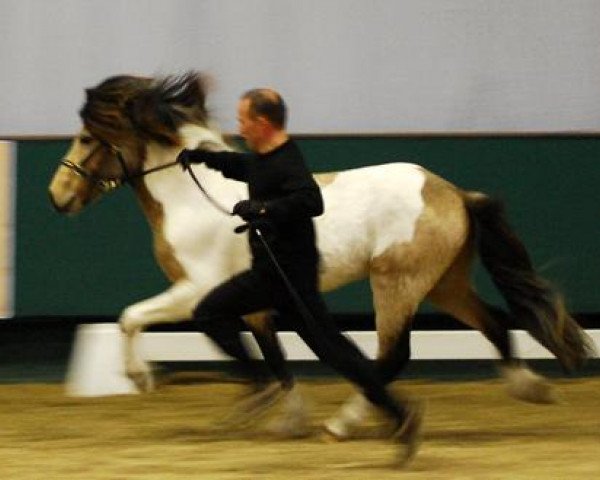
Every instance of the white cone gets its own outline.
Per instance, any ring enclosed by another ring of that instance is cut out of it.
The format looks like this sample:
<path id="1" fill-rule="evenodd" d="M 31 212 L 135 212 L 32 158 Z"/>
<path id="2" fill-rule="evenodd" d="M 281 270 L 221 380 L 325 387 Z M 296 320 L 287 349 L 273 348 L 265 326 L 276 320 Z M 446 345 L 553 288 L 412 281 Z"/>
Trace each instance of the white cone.
<path id="1" fill-rule="evenodd" d="M 75 396 L 100 396 L 138 393 L 136 386 L 125 374 L 124 367 L 124 341 L 122 333 L 116 323 L 101 323 L 99 324 L 85 324 L 78 326 L 66 378 L 66 390 L 68 395 Z"/>

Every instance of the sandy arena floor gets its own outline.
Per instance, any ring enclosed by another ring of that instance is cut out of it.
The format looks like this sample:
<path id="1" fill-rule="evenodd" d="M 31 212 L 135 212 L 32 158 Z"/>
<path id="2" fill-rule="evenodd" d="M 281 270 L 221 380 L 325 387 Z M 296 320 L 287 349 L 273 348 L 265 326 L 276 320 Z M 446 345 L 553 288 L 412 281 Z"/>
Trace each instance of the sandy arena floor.
<path id="1" fill-rule="evenodd" d="M 390 467 L 396 449 L 386 441 L 376 438 L 373 421 L 361 430 L 356 440 L 340 443 L 323 443 L 318 435 L 320 422 L 335 409 L 352 390 L 345 382 L 334 380 L 307 380 L 301 383 L 302 390 L 311 401 L 313 433 L 306 438 L 291 440 L 275 439 L 267 434 L 263 423 L 243 432 L 216 433 L 211 425 L 230 410 L 233 403 L 243 391 L 240 384 L 206 380 L 187 385 L 172 383 L 149 395 L 78 399 L 65 397 L 62 385 L 0 385 L 0 479 L 76 479 L 89 480 L 112 479 L 176 480 L 183 479 L 361 479 L 511 479 L 591 479 L 600 477 L 600 378 L 554 381 L 562 403 L 548 406 L 528 405 L 509 398 L 498 381 L 464 382 L 397 382 L 394 388 L 428 399 L 424 444 L 415 460 L 406 470 L 399 471 Z"/>

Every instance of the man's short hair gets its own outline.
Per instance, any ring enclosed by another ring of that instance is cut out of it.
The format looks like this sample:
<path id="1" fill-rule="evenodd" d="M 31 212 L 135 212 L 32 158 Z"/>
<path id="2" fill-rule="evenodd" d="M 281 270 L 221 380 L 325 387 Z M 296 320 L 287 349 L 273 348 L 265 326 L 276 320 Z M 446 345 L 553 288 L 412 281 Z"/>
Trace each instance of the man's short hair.
<path id="1" fill-rule="evenodd" d="M 284 101 L 280 95 L 275 91 L 267 88 L 256 88 L 248 91 L 242 95 L 241 99 L 246 99 L 250 100 L 249 111 L 253 117 L 261 116 L 266 118 L 271 124 L 280 129 L 284 129 L 286 125 L 287 115 L 287 109 Z"/>

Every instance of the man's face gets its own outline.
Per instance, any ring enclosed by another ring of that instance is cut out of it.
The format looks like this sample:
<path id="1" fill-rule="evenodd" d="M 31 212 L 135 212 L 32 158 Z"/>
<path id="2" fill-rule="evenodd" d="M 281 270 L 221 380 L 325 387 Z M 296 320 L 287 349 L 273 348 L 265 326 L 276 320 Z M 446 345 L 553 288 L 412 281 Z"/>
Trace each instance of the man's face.
<path id="1" fill-rule="evenodd" d="M 237 117 L 239 133 L 244 139 L 249 148 L 255 152 L 258 148 L 264 135 L 264 120 L 260 117 L 253 117 L 250 112 L 250 99 L 241 99 L 238 104 L 238 113 Z"/>

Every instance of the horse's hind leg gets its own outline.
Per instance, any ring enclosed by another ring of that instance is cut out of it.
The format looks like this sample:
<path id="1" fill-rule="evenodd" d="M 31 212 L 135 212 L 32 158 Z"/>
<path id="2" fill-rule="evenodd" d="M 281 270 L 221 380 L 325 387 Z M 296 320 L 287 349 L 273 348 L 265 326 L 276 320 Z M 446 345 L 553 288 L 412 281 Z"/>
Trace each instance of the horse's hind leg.
<path id="1" fill-rule="evenodd" d="M 430 293 L 427 298 L 441 310 L 451 315 L 463 323 L 482 332 L 485 337 L 493 344 L 500 354 L 500 371 L 507 383 L 507 390 L 510 395 L 518 399 L 534 403 L 549 403 L 554 401 L 551 388 L 544 378 L 534 373 L 521 361 L 515 358 L 509 330 L 510 320 L 508 314 L 501 310 L 486 304 L 476 293 L 470 285 L 468 271 L 470 263 L 467 255 L 463 252 Z"/>
<path id="2" fill-rule="evenodd" d="M 409 326 L 410 320 L 406 320 L 401 323 L 406 326 L 399 334 L 394 344 L 388 344 L 389 348 L 384 351 L 380 350 L 376 363 L 377 370 L 380 377 L 386 384 L 391 383 L 403 370 L 410 359 L 410 328 Z"/>
<path id="3" fill-rule="evenodd" d="M 376 364 L 377 370 L 380 377 L 386 384 L 391 382 L 405 366 L 410 358 L 410 334 L 409 323 L 418 305 L 418 295 L 415 288 L 408 288 L 406 281 L 403 286 L 396 275 L 372 275 L 371 280 L 375 312 L 375 321 L 378 334 L 379 349 Z M 325 422 L 325 430 L 331 436 L 339 440 L 347 438 L 351 435 L 352 429 L 361 423 L 371 410 L 371 404 L 362 394 L 356 393 L 346 401 L 336 414 Z"/>
<path id="4" fill-rule="evenodd" d="M 367 416 L 371 411 L 371 403 L 360 393 L 355 393 L 348 399 L 335 415 L 326 421 L 324 426 L 326 431 L 337 440 L 342 440 L 347 438 L 351 435 L 352 429 L 359 425 Z M 410 330 L 407 326 L 401 333 L 394 346 L 388 342 L 389 348 L 384 354 L 380 353 L 376 361 L 377 372 L 386 384 L 391 382 L 397 377 L 407 364 L 410 358 Z"/>

